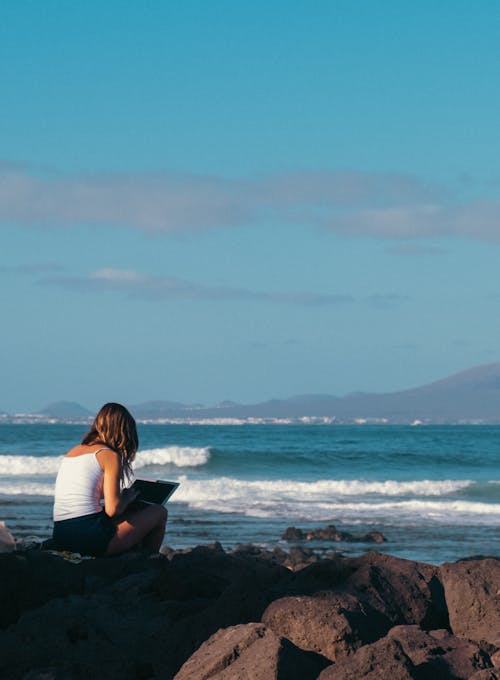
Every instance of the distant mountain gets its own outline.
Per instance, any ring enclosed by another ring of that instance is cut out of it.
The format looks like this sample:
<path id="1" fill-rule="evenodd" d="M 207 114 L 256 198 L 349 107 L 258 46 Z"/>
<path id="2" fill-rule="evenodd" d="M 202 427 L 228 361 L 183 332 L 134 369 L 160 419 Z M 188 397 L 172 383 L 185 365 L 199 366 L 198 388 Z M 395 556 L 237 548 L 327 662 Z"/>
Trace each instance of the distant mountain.
<path id="1" fill-rule="evenodd" d="M 340 421 L 369 420 L 381 420 L 386 419 L 390 422 L 405 423 L 421 420 L 425 422 L 448 422 L 473 421 L 500 422 L 500 362 L 476 367 L 420 387 L 391 393 L 353 393 L 343 397 L 321 394 L 299 395 L 284 399 L 275 399 L 251 405 L 243 405 L 230 402 L 223 402 L 214 407 L 185 406 L 174 402 L 154 402 L 155 408 L 149 409 L 147 403 L 133 407 L 133 414 L 140 418 L 271 418 L 330 417 Z"/>
<path id="2" fill-rule="evenodd" d="M 128 406 L 129 410 L 136 419 L 150 419 L 176 417 L 186 417 L 186 412 L 196 411 L 204 407 L 200 404 L 190 404 L 188 405 L 176 402 L 168 401 L 155 401 L 150 401 Z"/>
<path id="3" fill-rule="evenodd" d="M 260 403 L 245 405 L 230 401 L 224 401 L 212 407 L 206 407 L 200 404 L 186 404 L 170 401 L 149 401 L 129 406 L 135 418 L 139 420 L 186 419 L 295 419 L 307 417 L 330 418 L 339 422 L 370 421 L 387 421 L 393 423 L 410 423 L 416 421 L 439 423 L 478 422 L 500 423 L 500 362 L 475 367 L 423 386 L 391 393 L 369 393 L 355 392 L 342 397 L 325 394 L 314 394 L 298 395 L 283 399 L 273 399 Z M 38 419 L 43 416 L 60 420 L 79 420 L 91 418 L 94 414 L 76 402 L 61 401 L 50 404 L 32 417 Z M 1 417 L 4 423 L 15 417 L 5 414 Z"/>
<path id="4" fill-rule="evenodd" d="M 60 419 L 76 419 L 87 418 L 93 415 L 91 412 L 76 402 L 60 401 L 49 404 L 43 408 L 39 413 L 48 417 Z"/>
<path id="5" fill-rule="evenodd" d="M 274 417 L 329 416 L 342 420 L 365 419 L 387 419 L 392 422 L 411 422 L 415 420 L 438 422 L 449 422 L 481 420 L 492 422 L 500 422 L 500 362 L 476 367 L 421 387 L 390 393 L 377 394 L 371 393 L 354 393 L 341 398 L 328 395 L 312 395 L 296 396 L 289 399 L 271 401 L 239 409 L 240 415 Z"/>

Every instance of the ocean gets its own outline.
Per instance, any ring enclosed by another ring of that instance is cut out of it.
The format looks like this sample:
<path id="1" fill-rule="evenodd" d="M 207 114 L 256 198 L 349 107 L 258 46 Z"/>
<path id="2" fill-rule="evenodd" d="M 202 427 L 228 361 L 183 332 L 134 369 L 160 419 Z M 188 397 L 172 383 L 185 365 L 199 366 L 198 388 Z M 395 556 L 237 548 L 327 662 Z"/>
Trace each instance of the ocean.
<path id="1" fill-rule="evenodd" d="M 361 535 L 374 530 L 382 532 L 388 542 L 374 546 L 367 543 L 303 543 L 308 548 L 336 550 L 350 556 L 375 548 L 401 557 L 438 564 L 473 555 L 500 555 L 500 475 L 498 467 L 500 444 L 500 427 L 475 425 L 423 426 L 367 425 L 199 424 L 139 424 L 140 449 L 134 466 L 137 477 L 178 481 L 181 485 L 168 504 L 169 518 L 165 544 L 177 549 L 219 541 L 227 550 L 247 542 L 270 548 L 288 546 L 280 537 L 289 525 L 309 530 L 333 524 L 339 529 Z M 51 516 L 54 480 L 62 454 L 80 440 L 87 427 L 74 424 L 0 424 L 0 517 L 17 538 L 50 537 L 52 526 Z"/>

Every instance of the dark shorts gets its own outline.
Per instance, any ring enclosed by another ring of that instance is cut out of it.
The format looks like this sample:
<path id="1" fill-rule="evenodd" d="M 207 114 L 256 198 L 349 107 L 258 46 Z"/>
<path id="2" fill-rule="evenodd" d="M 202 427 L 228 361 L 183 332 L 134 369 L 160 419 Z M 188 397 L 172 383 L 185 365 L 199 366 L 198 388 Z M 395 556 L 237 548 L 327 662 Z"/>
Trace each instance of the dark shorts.
<path id="1" fill-rule="evenodd" d="M 114 523 L 104 511 L 93 514 L 54 522 L 53 539 L 59 550 L 67 550 L 82 554 L 96 556 L 101 556 L 105 554 L 108 545 L 111 539 L 116 533 L 116 527 Z"/>

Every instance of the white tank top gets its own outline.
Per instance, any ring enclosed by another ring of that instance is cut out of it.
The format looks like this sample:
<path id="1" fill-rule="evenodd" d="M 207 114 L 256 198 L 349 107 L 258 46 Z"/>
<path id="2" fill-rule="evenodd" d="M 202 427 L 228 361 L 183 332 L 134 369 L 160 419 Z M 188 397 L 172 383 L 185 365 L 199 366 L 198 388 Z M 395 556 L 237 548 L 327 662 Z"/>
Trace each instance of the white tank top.
<path id="1" fill-rule="evenodd" d="M 101 448 L 91 453 L 73 457 L 63 457 L 56 480 L 53 516 L 53 521 L 58 521 L 88 515 L 99 512 L 103 509 L 100 502 L 103 497 L 103 471 L 96 457 L 97 452 L 105 450 Z"/>

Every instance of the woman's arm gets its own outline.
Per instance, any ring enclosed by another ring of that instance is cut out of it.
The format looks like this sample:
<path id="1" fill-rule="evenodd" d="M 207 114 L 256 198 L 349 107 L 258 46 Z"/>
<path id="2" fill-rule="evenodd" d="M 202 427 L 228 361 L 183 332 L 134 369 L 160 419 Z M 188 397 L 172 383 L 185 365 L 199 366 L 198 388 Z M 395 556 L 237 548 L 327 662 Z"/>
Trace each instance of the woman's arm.
<path id="1" fill-rule="evenodd" d="M 103 488 L 104 502 L 104 509 L 107 515 L 111 517 L 116 517 L 122 514 L 126 509 L 137 497 L 138 493 L 129 489 L 120 490 L 121 468 L 121 463 L 119 455 L 115 452 L 109 449 L 105 449 L 97 454 L 97 459 L 103 470 L 104 474 Z"/>

